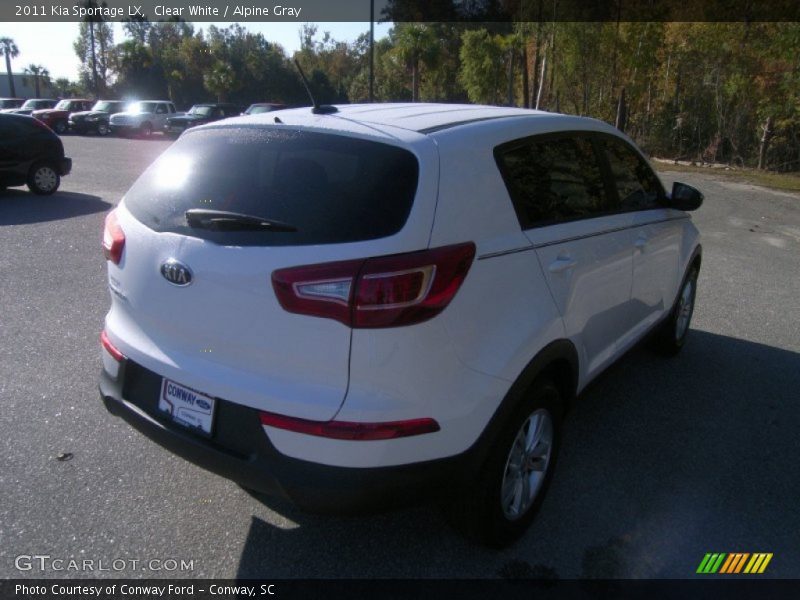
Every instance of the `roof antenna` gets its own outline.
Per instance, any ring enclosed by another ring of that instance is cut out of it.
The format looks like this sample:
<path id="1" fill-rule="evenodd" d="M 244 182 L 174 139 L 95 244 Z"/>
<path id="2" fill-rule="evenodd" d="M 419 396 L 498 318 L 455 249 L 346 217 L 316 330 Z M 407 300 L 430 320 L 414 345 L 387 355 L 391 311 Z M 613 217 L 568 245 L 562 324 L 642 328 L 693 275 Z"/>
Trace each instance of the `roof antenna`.
<path id="1" fill-rule="evenodd" d="M 312 112 L 314 114 L 330 114 L 338 112 L 338 110 L 335 106 L 329 105 L 319 105 L 314 98 L 310 88 L 309 83 L 297 59 L 295 57 L 294 62 L 298 70 L 307 93 L 313 105 Z"/>

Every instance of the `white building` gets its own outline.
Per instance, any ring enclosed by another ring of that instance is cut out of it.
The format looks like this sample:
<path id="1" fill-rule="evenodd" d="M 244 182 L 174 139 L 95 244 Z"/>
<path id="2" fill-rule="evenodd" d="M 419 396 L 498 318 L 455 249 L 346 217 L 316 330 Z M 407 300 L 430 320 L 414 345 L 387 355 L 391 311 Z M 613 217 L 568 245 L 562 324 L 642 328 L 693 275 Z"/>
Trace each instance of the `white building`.
<path id="1" fill-rule="evenodd" d="M 36 98 L 36 91 L 34 77 L 23 73 L 13 73 L 14 83 L 16 93 L 15 97 L 22 98 Z M 39 77 L 40 97 L 47 98 L 55 98 L 55 91 L 50 83 Z M 7 74 L 4 69 L 0 71 L 0 97 L 11 97 L 9 82 Z"/>

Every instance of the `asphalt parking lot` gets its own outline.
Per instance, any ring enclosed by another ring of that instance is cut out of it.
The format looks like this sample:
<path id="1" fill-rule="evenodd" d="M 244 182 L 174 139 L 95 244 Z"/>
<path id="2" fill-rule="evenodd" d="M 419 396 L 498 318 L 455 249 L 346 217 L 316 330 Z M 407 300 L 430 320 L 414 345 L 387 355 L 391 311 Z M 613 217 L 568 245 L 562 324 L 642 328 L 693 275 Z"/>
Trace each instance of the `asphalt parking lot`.
<path id="1" fill-rule="evenodd" d="M 677 178 L 703 189 L 707 201 L 693 217 L 704 237 L 704 257 L 692 333 L 684 352 L 675 359 L 662 359 L 642 346 L 632 351 L 591 386 L 568 418 L 558 472 L 538 519 L 519 544 L 500 552 L 477 547 L 454 532 L 436 508 L 425 506 L 373 516 L 337 518 L 304 514 L 280 501 L 252 497 L 233 484 L 170 455 L 103 409 L 95 385 L 100 366 L 98 336 L 109 300 L 100 241 L 103 218 L 147 164 L 168 146 L 168 141 L 66 136 L 63 142 L 75 165 L 56 196 L 39 198 L 20 188 L 0 195 L 0 577 L 40 576 L 305 577 L 692 577 L 705 552 L 772 552 L 767 576 L 800 578 L 800 509 L 800 393 L 800 197 L 706 175 L 665 173 L 665 183 Z M 15 557 L 34 553 L 63 559 L 127 560 L 121 571 L 91 572 L 17 571 Z M 192 571 L 142 571 L 142 561 L 193 560 Z"/>

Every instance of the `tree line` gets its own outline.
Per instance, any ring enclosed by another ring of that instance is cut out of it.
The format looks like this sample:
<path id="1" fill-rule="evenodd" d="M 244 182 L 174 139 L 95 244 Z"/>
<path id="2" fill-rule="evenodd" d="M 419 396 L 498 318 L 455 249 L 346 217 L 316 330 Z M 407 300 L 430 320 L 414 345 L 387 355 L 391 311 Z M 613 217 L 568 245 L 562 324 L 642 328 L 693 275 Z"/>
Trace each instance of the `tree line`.
<path id="1" fill-rule="evenodd" d="M 792 171 L 800 170 L 800 23 L 546 22 L 521 23 L 417 22 L 395 23 L 387 36 L 374 42 L 374 96 L 376 101 L 472 102 L 521 106 L 595 117 L 618 125 L 653 155 Z M 338 41 L 312 24 L 299 28 L 300 48 L 290 56 L 282 47 L 238 25 L 200 29 L 187 22 L 125 22 L 125 39 L 116 43 L 109 22 L 82 22 L 74 48 L 82 64 L 78 82 L 60 82 L 59 89 L 66 94 L 169 99 L 182 107 L 198 101 L 218 100 L 246 104 L 259 101 L 305 104 L 309 102 L 293 62 L 296 58 L 309 77 L 311 89 L 321 103 L 363 102 L 369 98 L 369 40 L 366 32 L 353 41 Z"/>

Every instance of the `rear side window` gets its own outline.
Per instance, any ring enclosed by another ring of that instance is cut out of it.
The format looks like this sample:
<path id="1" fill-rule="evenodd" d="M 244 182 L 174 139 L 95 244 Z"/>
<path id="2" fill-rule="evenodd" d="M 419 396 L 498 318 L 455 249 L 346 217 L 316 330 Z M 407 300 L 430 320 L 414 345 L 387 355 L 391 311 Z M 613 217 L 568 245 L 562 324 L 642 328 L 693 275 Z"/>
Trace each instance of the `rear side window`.
<path id="1" fill-rule="evenodd" d="M 602 171 L 589 138 L 579 136 L 549 137 L 532 138 L 498 147 L 495 151 L 495 156 L 523 229 L 565 221 L 592 217 L 608 212 L 610 207 L 606 192 Z"/>
<path id="2" fill-rule="evenodd" d="M 9 117 L 5 118 L 0 118 L 0 136 L 5 137 L 25 137 L 46 131 L 48 129 L 38 127 L 32 118 L 26 118 Z"/>
<path id="3" fill-rule="evenodd" d="M 126 206 L 137 219 L 156 231 L 177 233 L 209 240 L 222 245 L 297 245 L 354 242 L 385 237 L 398 232 L 407 220 L 417 187 L 418 165 L 416 157 L 407 150 L 377 142 L 335 135 L 274 128 L 228 127 L 193 131 L 179 138 L 137 181 L 125 197 Z M 195 208 L 236 212 L 282 222 L 297 229 L 293 232 L 263 230 L 253 231 L 223 231 L 189 227 L 184 212 Z"/>
<path id="4" fill-rule="evenodd" d="M 26 135 L 30 132 L 17 119 L 0 117 L 0 137 L 5 138 L 12 138 L 18 136 Z"/>
<path id="5" fill-rule="evenodd" d="M 626 211 L 633 210 L 644 210 L 657 207 L 660 199 L 663 194 L 663 189 L 659 180 L 645 160 L 622 140 L 604 136 L 601 143 L 608 161 L 614 183 L 619 198 L 620 210 Z"/>

